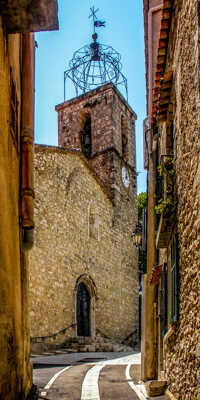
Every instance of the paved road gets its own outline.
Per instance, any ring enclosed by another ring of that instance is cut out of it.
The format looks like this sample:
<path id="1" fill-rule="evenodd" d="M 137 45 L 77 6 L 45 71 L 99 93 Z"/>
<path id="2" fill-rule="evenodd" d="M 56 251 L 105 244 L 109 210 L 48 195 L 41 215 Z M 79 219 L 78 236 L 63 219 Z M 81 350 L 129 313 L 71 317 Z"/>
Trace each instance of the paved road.
<path id="1" fill-rule="evenodd" d="M 140 365 L 140 353 L 77 353 L 75 354 L 63 354 L 39 356 L 32 358 L 34 370 L 34 382 L 39 388 L 41 398 L 45 398 L 51 400 L 128 400 L 145 400 L 145 396 L 142 393 L 139 383 L 138 385 Z"/>

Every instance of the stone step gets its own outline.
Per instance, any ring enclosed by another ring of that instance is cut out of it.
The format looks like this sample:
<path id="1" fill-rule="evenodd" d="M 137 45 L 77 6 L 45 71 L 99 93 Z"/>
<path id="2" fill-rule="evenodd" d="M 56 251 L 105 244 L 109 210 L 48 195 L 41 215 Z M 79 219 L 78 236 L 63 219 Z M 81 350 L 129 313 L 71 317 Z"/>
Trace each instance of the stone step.
<path id="1" fill-rule="evenodd" d="M 55 354 L 58 354 L 62 352 L 68 353 L 89 352 L 132 352 L 133 348 L 113 341 L 106 338 L 101 337 L 74 337 L 66 339 L 63 343 L 59 344 L 46 343 L 44 344 L 40 343 L 36 343 L 31 345 L 32 354 L 36 353 L 51 352 Z"/>
<path id="2" fill-rule="evenodd" d="M 77 353 L 77 350 L 76 349 L 68 348 L 67 347 L 59 350 L 65 353 Z"/>

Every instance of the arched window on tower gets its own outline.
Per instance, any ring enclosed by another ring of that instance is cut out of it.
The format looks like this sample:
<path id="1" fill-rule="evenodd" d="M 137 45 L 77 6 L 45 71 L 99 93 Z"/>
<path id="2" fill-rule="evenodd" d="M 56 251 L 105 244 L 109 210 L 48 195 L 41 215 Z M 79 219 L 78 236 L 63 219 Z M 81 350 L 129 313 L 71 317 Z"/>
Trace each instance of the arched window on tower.
<path id="1" fill-rule="evenodd" d="M 124 116 L 122 114 L 121 119 L 121 133 L 122 149 L 122 155 L 127 161 L 128 157 L 128 135 L 127 122 Z"/>
<path id="2" fill-rule="evenodd" d="M 91 119 L 90 115 L 88 115 L 84 123 L 82 131 L 80 133 L 80 137 L 82 150 L 85 156 L 88 158 L 91 156 L 92 150 L 92 144 L 91 125 Z"/>

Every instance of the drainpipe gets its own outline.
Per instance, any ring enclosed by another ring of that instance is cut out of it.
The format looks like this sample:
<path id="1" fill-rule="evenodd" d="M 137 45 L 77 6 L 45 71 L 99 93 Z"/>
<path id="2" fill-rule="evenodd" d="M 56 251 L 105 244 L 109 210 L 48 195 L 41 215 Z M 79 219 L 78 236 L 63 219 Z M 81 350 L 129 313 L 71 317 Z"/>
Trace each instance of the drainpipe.
<path id="1" fill-rule="evenodd" d="M 34 33 L 25 33 L 22 37 L 22 121 L 21 144 L 21 216 L 23 232 L 23 247 L 26 251 L 32 248 L 34 239 L 33 238 L 34 229 L 33 212 L 34 205 L 33 204 L 34 193 L 33 188 L 33 156 L 34 134 Z"/>

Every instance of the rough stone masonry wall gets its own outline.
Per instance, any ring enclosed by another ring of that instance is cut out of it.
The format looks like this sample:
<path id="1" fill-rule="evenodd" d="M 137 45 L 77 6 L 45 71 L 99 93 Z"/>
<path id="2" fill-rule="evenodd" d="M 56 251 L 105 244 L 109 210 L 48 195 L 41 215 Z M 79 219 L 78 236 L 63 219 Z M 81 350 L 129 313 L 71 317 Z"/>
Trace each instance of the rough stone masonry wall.
<path id="1" fill-rule="evenodd" d="M 199 383 L 198 374 L 200 351 L 198 342 L 200 325 L 199 314 L 199 287 L 200 277 L 199 272 L 200 244 L 200 120 L 199 75 L 199 46 L 198 37 L 199 33 L 198 18 L 198 0 L 175 1 L 175 16 L 172 21 L 171 35 L 169 43 L 168 68 L 174 70 L 175 94 L 175 117 L 174 121 L 175 131 L 176 166 L 178 199 L 178 229 L 180 248 L 180 320 L 178 325 L 175 329 L 175 345 L 168 349 L 166 356 L 167 375 L 170 389 L 177 399 L 188 400 L 198 399 L 198 393 Z"/>
<path id="2" fill-rule="evenodd" d="M 109 337 L 123 339 L 137 327 L 138 319 L 138 309 L 136 256 L 131 237 L 132 221 L 134 225 L 136 217 L 132 211 L 129 219 L 122 218 L 121 224 L 113 224 L 113 204 L 105 191 L 105 187 L 97 181 L 81 154 L 76 154 L 60 148 L 50 148 L 46 146 L 36 146 L 35 159 L 35 245 L 30 254 L 30 298 L 31 336 L 46 336 L 64 328 L 76 322 L 75 311 L 75 288 L 77 280 L 82 273 L 90 276 L 96 285 L 97 297 L 95 301 L 96 327 Z M 95 239 L 88 234 L 88 213 L 91 206 L 98 217 L 99 225 L 99 239 Z M 69 330 L 68 335 L 73 337 L 75 330 Z"/>
<path id="3" fill-rule="evenodd" d="M 112 92 L 112 88 L 108 88 L 107 90 L 104 90 L 104 85 L 100 89 L 94 90 L 84 95 L 75 98 L 66 102 L 61 105 L 56 106 L 56 110 L 58 111 L 58 142 L 60 147 L 81 149 L 80 132 L 83 129 L 86 115 L 91 115 L 91 129 L 93 133 L 92 154 L 96 153 L 98 151 L 102 151 L 112 145 L 112 125 L 111 114 Z"/>

